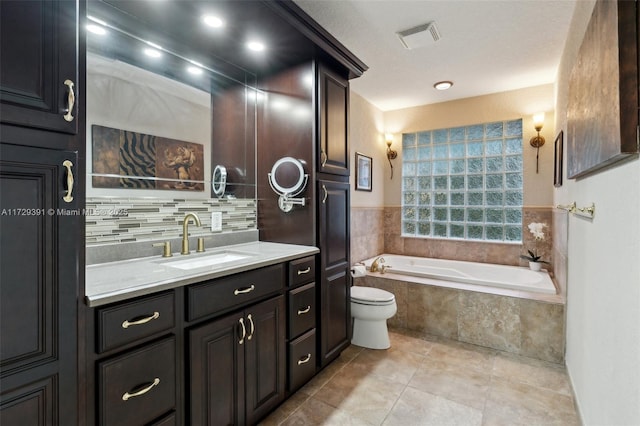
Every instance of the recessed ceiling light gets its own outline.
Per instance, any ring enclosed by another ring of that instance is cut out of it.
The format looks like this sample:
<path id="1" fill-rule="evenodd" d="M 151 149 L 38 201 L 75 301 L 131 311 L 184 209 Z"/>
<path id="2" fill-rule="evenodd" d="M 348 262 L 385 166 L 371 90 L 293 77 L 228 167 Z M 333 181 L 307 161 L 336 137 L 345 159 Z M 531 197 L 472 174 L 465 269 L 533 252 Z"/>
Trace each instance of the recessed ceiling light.
<path id="1" fill-rule="evenodd" d="M 215 28 L 220 28 L 224 26 L 225 22 L 220 18 L 216 16 L 212 15 L 203 15 L 202 19 L 204 23 L 210 27 Z"/>
<path id="2" fill-rule="evenodd" d="M 253 51 L 258 52 L 264 51 L 267 47 L 262 42 L 254 40 L 247 42 L 247 48 Z"/>
<path id="3" fill-rule="evenodd" d="M 99 25 L 93 24 L 88 24 L 87 23 L 86 28 L 89 32 L 99 35 L 105 35 L 107 32 L 105 28 Z"/>
<path id="4" fill-rule="evenodd" d="M 201 75 L 203 72 L 202 68 L 195 66 L 188 66 L 187 69 L 188 72 L 193 75 Z"/>
<path id="5" fill-rule="evenodd" d="M 449 81 L 441 81 L 434 84 L 433 87 L 438 90 L 446 90 L 453 86 L 453 82 Z"/>
<path id="6" fill-rule="evenodd" d="M 155 49 L 150 48 L 146 48 L 145 50 L 144 48 L 144 53 L 148 56 L 154 58 L 158 58 L 162 56 L 162 53 L 159 51 Z"/>

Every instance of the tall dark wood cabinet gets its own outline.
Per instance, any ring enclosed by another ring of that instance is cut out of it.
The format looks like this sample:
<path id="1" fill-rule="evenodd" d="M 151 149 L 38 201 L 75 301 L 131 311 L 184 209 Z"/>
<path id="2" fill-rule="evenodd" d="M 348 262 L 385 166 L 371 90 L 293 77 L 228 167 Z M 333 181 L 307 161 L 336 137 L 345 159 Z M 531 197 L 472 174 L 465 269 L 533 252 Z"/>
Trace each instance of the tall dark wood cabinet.
<path id="1" fill-rule="evenodd" d="M 350 301 L 350 285 L 351 287 L 349 245 L 350 188 L 348 182 L 343 182 L 321 179 L 318 183 L 321 200 L 318 204 L 319 214 L 319 246 L 321 250 L 320 259 L 319 295 L 320 303 L 320 352 L 319 361 L 322 367 L 338 356 L 350 344 L 351 330 Z"/>
<path id="2" fill-rule="evenodd" d="M 318 221 L 317 225 L 318 245 L 320 249 L 319 264 L 319 295 L 320 326 L 319 337 L 319 365 L 323 367 L 333 360 L 349 345 L 351 335 L 350 294 L 351 278 L 349 273 L 350 267 L 350 199 L 348 127 L 349 87 L 347 77 L 320 62 L 317 67 L 316 81 L 317 87 L 317 147 L 318 151 L 317 200 Z"/>
<path id="3" fill-rule="evenodd" d="M 0 381 L 0 422 L 3 426 L 33 424 L 72 425 L 78 423 L 77 390 L 77 297 L 81 284 L 84 222 L 79 210 L 84 207 L 83 172 L 84 150 L 82 138 L 78 137 L 78 112 L 76 95 L 79 83 L 77 20 L 81 4 L 75 1 L 1 1 L 0 6 L 1 55 L 0 66 Z"/>

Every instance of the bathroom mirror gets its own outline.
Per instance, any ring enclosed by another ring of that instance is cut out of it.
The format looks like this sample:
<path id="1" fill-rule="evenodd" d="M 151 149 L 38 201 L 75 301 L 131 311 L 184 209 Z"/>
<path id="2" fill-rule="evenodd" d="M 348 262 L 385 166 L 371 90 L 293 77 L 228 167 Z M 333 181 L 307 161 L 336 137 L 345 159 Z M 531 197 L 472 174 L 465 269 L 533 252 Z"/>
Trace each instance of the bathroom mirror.
<path id="1" fill-rule="evenodd" d="M 217 174 L 212 170 L 214 164 L 224 164 L 226 168 L 224 182 L 227 186 L 227 196 L 256 199 L 255 164 L 255 113 L 257 97 L 255 75 L 198 49 L 188 38 L 181 39 L 176 30 L 184 27 L 189 11 L 197 2 L 153 6 L 153 1 L 89 1 L 87 16 L 87 197 L 167 198 L 190 199 L 219 197 L 225 194 L 221 168 Z M 187 12 L 163 11 L 154 7 L 184 8 Z M 160 17 L 166 25 L 154 25 Z"/>

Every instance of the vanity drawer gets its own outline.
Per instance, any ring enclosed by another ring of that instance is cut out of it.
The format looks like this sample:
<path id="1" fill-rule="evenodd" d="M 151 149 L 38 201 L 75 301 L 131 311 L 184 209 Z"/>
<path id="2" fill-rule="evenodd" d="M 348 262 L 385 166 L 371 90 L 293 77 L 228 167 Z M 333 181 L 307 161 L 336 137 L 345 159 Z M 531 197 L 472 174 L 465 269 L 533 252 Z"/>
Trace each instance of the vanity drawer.
<path id="1" fill-rule="evenodd" d="M 288 306 L 288 334 L 289 338 L 293 338 L 310 329 L 315 328 L 316 324 L 315 283 L 310 283 L 300 287 L 289 291 Z"/>
<path id="2" fill-rule="evenodd" d="M 98 364 L 99 424 L 104 426 L 113 425 L 123 426 L 147 424 L 174 409 L 176 402 L 176 392 L 175 373 L 176 363 L 175 338 L 169 338 Z"/>
<path id="3" fill-rule="evenodd" d="M 292 287 L 313 281 L 315 281 L 315 256 L 310 256 L 300 259 L 290 261 L 288 266 L 289 272 L 289 279 L 288 283 L 290 287 Z"/>
<path id="4" fill-rule="evenodd" d="M 314 328 L 289 344 L 289 366 L 288 370 L 289 376 L 289 391 L 294 391 L 309 380 L 315 374 L 316 368 L 316 336 Z"/>
<path id="5" fill-rule="evenodd" d="M 162 295 L 151 297 L 98 310 L 98 354 L 169 329 L 173 328 L 175 319 L 174 305 L 174 291 Z"/>
<path id="6" fill-rule="evenodd" d="M 240 273 L 188 287 L 187 292 L 188 308 L 187 319 L 191 321 L 214 314 L 224 312 L 234 308 L 238 308 L 248 303 L 284 289 L 284 264 L 278 264 L 263 268 Z"/>

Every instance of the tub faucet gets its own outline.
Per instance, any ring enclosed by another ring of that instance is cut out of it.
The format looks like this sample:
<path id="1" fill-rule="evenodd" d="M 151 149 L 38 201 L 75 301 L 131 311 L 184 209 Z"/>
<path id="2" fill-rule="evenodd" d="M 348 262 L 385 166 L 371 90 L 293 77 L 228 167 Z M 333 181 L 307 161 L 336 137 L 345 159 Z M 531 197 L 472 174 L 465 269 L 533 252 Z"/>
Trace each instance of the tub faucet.
<path id="1" fill-rule="evenodd" d="M 371 272 L 378 272 L 378 271 L 382 272 L 384 269 L 384 265 L 383 265 L 385 261 L 383 257 L 381 256 L 377 258 L 372 262 L 372 263 L 369 270 Z"/>
<path id="2" fill-rule="evenodd" d="M 194 213 L 187 213 L 183 220 L 183 230 L 182 249 L 181 254 L 186 255 L 190 254 L 188 236 L 188 225 L 189 219 L 193 219 L 197 226 L 202 226 L 199 217 Z"/>

